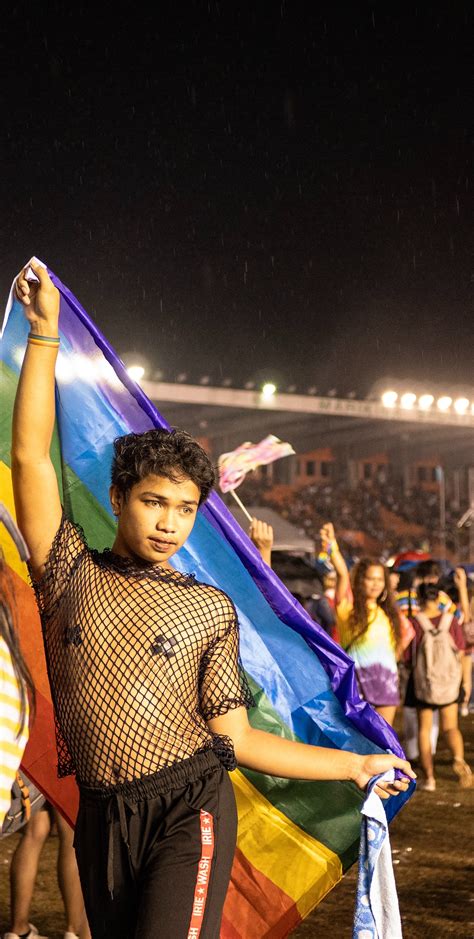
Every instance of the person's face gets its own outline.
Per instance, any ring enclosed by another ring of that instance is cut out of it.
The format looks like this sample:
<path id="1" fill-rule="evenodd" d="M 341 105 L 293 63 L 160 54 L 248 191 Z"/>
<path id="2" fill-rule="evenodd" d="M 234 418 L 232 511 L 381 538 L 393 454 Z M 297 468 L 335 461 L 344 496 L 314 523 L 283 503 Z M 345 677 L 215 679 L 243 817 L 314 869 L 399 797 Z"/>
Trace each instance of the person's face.
<path id="1" fill-rule="evenodd" d="M 383 593 L 385 586 L 385 581 L 384 570 L 382 566 L 371 565 L 367 570 L 363 582 L 366 599 L 371 600 L 377 600 L 379 596 Z"/>
<path id="2" fill-rule="evenodd" d="M 116 553 L 129 557 L 137 556 L 144 560 L 167 568 L 171 567 L 169 560 L 185 542 L 193 528 L 199 504 L 200 491 L 192 480 L 184 475 L 177 483 L 161 476 L 149 475 L 131 488 L 126 497 L 113 485 L 110 490 L 110 496 L 113 509 L 118 518 L 118 527 L 114 547 Z"/>
<path id="3" fill-rule="evenodd" d="M 390 585 L 391 585 L 392 590 L 396 590 L 398 587 L 400 576 L 398 572 L 392 571 L 389 574 Z"/>

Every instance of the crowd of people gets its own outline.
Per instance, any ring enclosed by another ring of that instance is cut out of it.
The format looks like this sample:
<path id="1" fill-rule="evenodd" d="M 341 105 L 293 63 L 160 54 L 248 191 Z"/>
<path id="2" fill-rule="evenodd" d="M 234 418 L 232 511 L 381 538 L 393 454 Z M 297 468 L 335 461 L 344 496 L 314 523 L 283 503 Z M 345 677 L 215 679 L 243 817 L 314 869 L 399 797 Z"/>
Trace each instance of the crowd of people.
<path id="1" fill-rule="evenodd" d="M 275 776 L 308 779 L 352 779 L 363 791 L 371 778 L 394 768 L 401 770 L 399 780 L 377 779 L 375 791 L 383 798 L 405 792 L 414 774 L 409 762 L 388 754 L 361 755 L 303 744 L 252 728 L 246 716 L 254 701 L 239 659 L 238 625 L 232 601 L 225 593 L 177 571 L 169 562 L 191 533 L 198 509 L 213 487 L 215 472 L 205 451 L 184 432 L 152 430 L 115 439 L 110 498 L 118 529 L 111 551 L 91 551 L 82 531 L 64 514 L 50 448 L 54 425 L 54 370 L 58 347 L 59 297 L 46 271 L 33 263 L 34 283 L 22 271 L 15 286 L 31 328 L 16 398 L 13 421 L 12 467 L 18 528 L 4 511 L 10 533 L 27 561 L 40 612 L 58 729 L 60 773 L 75 772 L 81 797 L 75 837 L 60 813 L 45 801 L 29 820 L 26 813 L 11 867 L 11 927 L 4 939 L 42 939 L 28 917 L 40 853 L 53 824 L 59 835 L 58 878 L 65 907 L 65 939 L 151 936 L 217 936 L 235 849 L 236 810 L 228 773 L 238 764 Z M 408 569 L 387 565 L 383 552 L 348 565 L 336 531 L 359 526 L 379 539 L 380 494 L 368 486 L 359 487 L 357 495 L 328 486 L 304 488 L 287 508 L 287 515 L 311 533 L 320 549 L 313 562 L 321 577 L 321 591 L 297 599 L 352 659 L 359 693 L 391 726 L 403 706 L 406 749 L 419 758 L 423 790 L 435 792 L 436 717 L 452 756 L 452 773 L 462 787 L 472 787 L 473 774 L 465 758 L 461 723 L 471 700 L 474 594 L 461 565 L 448 583 L 431 559 Z M 20 649 L 6 564 L 0 562 L 0 715 L 4 745 L 0 767 L 0 821 L 9 814 L 14 786 L 28 786 L 18 771 L 34 714 L 35 686 Z M 211 832 L 219 844 L 217 868 L 206 882 L 206 905 L 196 926 L 196 880 L 201 869 L 203 837 Z M 266 565 L 272 566 L 272 527 L 255 517 L 248 533 Z M 160 656 L 159 669 L 150 662 L 144 678 L 144 647 L 149 657 Z M 204 652 L 196 659 L 196 643 Z"/>
<path id="2" fill-rule="evenodd" d="M 243 502 L 256 506 L 267 505 L 275 509 L 283 517 L 315 540 L 326 519 L 331 517 L 340 534 L 339 543 L 346 552 L 357 548 L 360 535 L 385 558 L 411 547 L 428 548 L 440 539 L 439 491 L 424 490 L 421 486 L 407 488 L 401 481 L 395 482 L 380 479 L 360 480 L 355 488 L 342 481 L 333 480 L 290 487 L 273 486 L 264 478 L 255 474 L 253 479 L 247 477 L 242 488 Z M 456 551 L 459 534 L 456 523 L 460 515 L 459 506 L 448 498 L 445 502 L 445 529 L 443 533 L 448 551 Z"/>
<path id="3" fill-rule="evenodd" d="M 296 596 L 310 614 L 353 659 L 359 692 L 389 724 L 393 725 L 398 707 L 403 709 L 404 742 L 411 759 L 418 757 L 423 774 L 421 788 L 429 793 L 436 790 L 433 755 L 436 751 L 438 721 L 452 756 L 452 770 L 462 787 L 471 788 L 474 778 L 471 769 L 465 760 L 460 718 L 468 716 L 471 698 L 474 642 L 474 585 L 469 586 L 466 571 L 462 566 L 456 568 L 450 581 L 445 580 L 436 561 L 426 559 L 407 567 L 388 566 L 378 557 L 362 557 L 349 569 L 336 538 L 334 525 L 327 521 L 319 531 L 320 552 L 318 556 L 322 589 L 309 598 Z M 248 532 L 265 561 L 270 564 L 273 532 L 269 525 L 262 526 L 255 518 Z M 326 614 L 329 606 L 333 616 Z"/>

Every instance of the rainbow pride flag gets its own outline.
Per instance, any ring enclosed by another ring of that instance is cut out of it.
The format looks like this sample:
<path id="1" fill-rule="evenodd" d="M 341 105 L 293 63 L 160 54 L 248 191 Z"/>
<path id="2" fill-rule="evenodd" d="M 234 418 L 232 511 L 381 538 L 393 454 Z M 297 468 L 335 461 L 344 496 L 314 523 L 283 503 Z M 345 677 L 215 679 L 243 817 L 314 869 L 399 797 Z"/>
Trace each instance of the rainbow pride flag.
<path id="1" fill-rule="evenodd" d="M 173 561 L 179 570 L 195 572 L 197 578 L 220 587 L 230 595 L 238 610 L 241 627 L 241 657 L 258 706 L 249 715 L 253 725 L 284 737 L 314 744 L 366 753 L 389 751 L 404 756 L 397 737 L 372 708 L 358 697 L 352 662 L 312 620 L 263 561 L 255 548 L 215 492 L 199 513 L 193 534 Z M 344 872 L 357 860 L 363 796 L 350 782 L 322 783 L 279 779 L 240 769 L 232 774 L 239 815 L 239 833 L 231 884 L 225 906 L 222 939 L 279 939 L 289 934 L 341 878 Z M 109 470 L 114 436 L 169 425 L 127 373 L 122 362 L 66 286 L 50 271 L 61 296 L 61 347 L 57 370 L 57 419 L 52 451 L 66 512 L 83 526 L 90 545 L 101 549 L 113 542 L 114 522 L 108 500 Z M 22 767 L 73 824 L 77 809 L 77 789 L 73 778 L 57 780 L 53 713 L 37 613 L 25 566 L 19 560 L 7 536 L 2 544 L 15 581 L 23 650 L 35 677 L 38 694 L 38 711 Z M 13 514 L 10 466 L 11 419 L 14 397 L 28 330 L 21 306 L 13 301 L 1 342 L 0 403 L 0 497 Z M 407 794 L 387 800 L 386 808 L 389 821 L 413 792 L 413 785 Z"/>

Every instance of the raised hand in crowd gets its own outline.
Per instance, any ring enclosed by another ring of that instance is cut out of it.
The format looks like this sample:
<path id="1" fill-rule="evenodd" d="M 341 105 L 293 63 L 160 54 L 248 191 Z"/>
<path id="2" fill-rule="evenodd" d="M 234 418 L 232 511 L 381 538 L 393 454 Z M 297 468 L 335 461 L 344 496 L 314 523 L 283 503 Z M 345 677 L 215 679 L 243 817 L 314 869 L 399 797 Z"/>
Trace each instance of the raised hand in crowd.
<path id="1" fill-rule="evenodd" d="M 321 549 L 328 554 L 328 556 L 336 572 L 336 588 L 335 599 L 336 605 L 346 596 L 350 583 L 348 568 L 340 552 L 336 537 L 334 526 L 331 522 L 327 522 L 320 528 Z"/>
<path id="2" fill-rule="evenodd" d="M 249 536 L 259 552 L 264 562 L 271 566 L 271 555 L 274 537 L 273 527 L 264 521 L 253 517 L 249 530 Z"/>

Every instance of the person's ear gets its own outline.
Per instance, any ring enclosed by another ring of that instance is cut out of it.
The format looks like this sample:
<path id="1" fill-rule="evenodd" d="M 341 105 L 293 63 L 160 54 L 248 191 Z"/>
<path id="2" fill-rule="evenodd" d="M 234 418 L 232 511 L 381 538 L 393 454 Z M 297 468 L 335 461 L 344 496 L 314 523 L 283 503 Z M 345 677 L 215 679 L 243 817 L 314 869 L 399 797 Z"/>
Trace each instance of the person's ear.
<path id="1" fill-rule="evenodd" d="M 113 512 L 116 517 L 120 516 L 121 511 L 123 503 L 123 495 L 118 489 L 116 485 L 111 485 L 109 491 L 109 496 Z"/>

